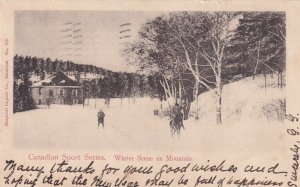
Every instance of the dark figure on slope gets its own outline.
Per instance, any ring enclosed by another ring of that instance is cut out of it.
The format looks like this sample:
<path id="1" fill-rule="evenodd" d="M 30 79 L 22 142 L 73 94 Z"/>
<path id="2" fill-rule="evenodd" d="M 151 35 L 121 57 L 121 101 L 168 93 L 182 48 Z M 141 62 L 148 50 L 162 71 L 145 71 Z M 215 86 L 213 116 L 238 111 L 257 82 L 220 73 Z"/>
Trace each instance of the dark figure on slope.
<path id="1" fill-rule="evenodd" d="M 110 105 L 110 98 L 108 96 L 105 100 L 105 104 L 107 107 L 108 109 Z"/>
<path id="2" fill-rule="evenodd" d="M 104 121 L 105 113 L 100 109 L 97 115 L 98 117 L 98 129 L 101 123 L 103 128 L 104 128 Z"/>
<path id="3" fill-rule="evenodd" d="M 181 107 L 176 103 L 171 112 L 171 120 L 170 122 L 171 134 L 174 135 L 176 131 L 179 134 L 182 127 L 184 130 L 183 119 L 183 111 L 182 107 Z"/>

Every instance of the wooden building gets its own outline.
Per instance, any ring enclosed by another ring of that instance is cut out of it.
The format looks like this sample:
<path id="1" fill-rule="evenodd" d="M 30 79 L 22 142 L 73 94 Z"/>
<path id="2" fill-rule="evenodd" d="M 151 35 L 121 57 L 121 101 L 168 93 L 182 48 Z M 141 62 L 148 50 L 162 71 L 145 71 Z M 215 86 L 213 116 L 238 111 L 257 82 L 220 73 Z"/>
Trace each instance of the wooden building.
<path id="1" fill-rule="evenodd" d="M 64 104 L 68 105 L 75 104 L 82 104 L 83 100 L 83 90 L 81 85 L 77 82 L 69 77 L 61 71 L 59 71 L 45 79 L 35 83 L 31 86 L 31 93 L 36 105 L 57 104 Z"/>

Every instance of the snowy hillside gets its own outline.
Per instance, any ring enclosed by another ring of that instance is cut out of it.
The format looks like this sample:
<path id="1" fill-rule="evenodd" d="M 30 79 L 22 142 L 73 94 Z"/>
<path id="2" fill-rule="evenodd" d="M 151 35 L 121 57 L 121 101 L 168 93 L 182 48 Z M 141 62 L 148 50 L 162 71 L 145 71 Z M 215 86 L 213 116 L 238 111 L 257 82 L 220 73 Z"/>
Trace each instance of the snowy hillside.
<path id="1" fill-rule="evenodd" d="M 277 84 L 277 78 L 275 75 L 272 79 L 271 75 L 267 75 L 266 90 L 264 87 L 264 77 L 261 75 L 254 78 L 250 77 L 244 78 L 238 81 L 224 85 L 223 89 L 222 104 L 222 109 L 223 121 L 240 120 L 260 119 L 267 120 L 265 119 L 274 120 L 278 119 L 282 120 L 284 116 L 285 108 L 285 87 L 281 88 Z M 199 98 L 200 114 L 203 120 L 213 121 L 215 114 L 214 100 L 214 96 L 211 92 L 207 92 L 200 95 Z M 196 104 L 194 101 L 193 106 L 193 110 L 196 111 Z"/>
<path id="2" fill-rule="evenodd" d="M 268 77 L 267 82 L 268 88 L 264 90 L 264 81 L 263 77 L 256 77 L 253 81 L 252 76 L 224 86 L 223 97 L 223 125 L 216 125 L 215 114 L 215 108 L 213 96 L 210 92 L 199 95 L 200 116 L 200 120 L 195 120 L 193 116 L 184 122 L 185 130 L 182 130 L 180 136 L 172 137 L 170 133 L 169 121 L 168 117 L 153 116 L 153 110 L 161 108 L 159 100 L 147 98 L 125 99 L 112 99 L 109 108 L 105 107 L 103 99 L 90 100 L 88 106 L 76 105 L 69 106 L 65 105 L 53 105 L 49 108 L 43 107 L 39 109 L 14 114 L 14 131 L 15 145 L 28 148 L 63 149 L 112 150 L 117 151 L 128 150 L 170 150 L 189 150 L 214 152 L 223 152 L 238 151 L 245 153 L 259 150 L 262 154 L 277 151 L 282 151 L 285 145 L 283 140 L 284 136 L 282 132 L 283 128 L 282 122 L 267 118 L 263 112 L 267 111 L 274 111 L 267 113 L 273 115 L 275 111 L 279 112 L 280 101 L 284 101 L 285 95 L 284 88 L 278 88 L 276 84 L 276 78 Z M 101 128 L 97 129 L 97 113 L 100 107 L 105 113 L 105 129 Z M 192 113 L 195 114 L 195 102 L 192 105 Z M 271 132 L 273 136 L 264 136 Z M 250 141 L 242 141 L 247 138 Z M 166 103 L 163 103 L 165 108 Z"/>

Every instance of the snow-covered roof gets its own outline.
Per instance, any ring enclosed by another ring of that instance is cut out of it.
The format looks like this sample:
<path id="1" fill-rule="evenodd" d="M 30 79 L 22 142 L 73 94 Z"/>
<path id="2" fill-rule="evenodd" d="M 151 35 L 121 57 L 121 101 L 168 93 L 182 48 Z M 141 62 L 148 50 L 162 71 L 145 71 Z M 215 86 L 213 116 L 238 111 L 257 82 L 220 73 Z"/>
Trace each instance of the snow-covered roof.
<path id="1" fill-rule="evenodd" d="M 73 79 L 72 79 L 65 74 L 61 71 L 59 71 L 55 73 L 46 78 L 45 79 L 35 83 L 33 83 L 32 87 L 47 86 L 81 86 Z"/>

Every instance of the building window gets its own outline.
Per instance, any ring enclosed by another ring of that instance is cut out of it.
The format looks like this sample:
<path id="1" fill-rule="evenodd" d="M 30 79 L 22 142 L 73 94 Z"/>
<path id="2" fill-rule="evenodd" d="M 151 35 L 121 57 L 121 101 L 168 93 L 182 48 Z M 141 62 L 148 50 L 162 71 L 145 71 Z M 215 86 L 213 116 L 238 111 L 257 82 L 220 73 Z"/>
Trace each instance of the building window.
<path id="1" fill-rule="evenodd" d="M 64 90 L 60 90 L 60 96 L 64 96 Z"/>
<path id="2" fill-rule="evenodd" d="M 42 89 L 43 88 L 39 87 L 39 95 L 43 94 L 42 93 Z"/>
<path id="3" fill-rule="evenodd" d="M 53 97 L 53 91 L 51 90 L 49 90 L 49 97 Z"/>
<path id="4" fill-rule="evenodd" d="M 73 99 L 73 104 L 78 104 L 78 99 Z"/>
<path id="5" fill-rule="evenodd" d="M 41 100 L 40 98 L 38 103 L 39 103 L 40 106 L 41 104 Z"/>
<path id="6" fill-rule="evenodd" d="M 73 92 L 73 96 L 77 96 L 77 89 L 74 89 Z"/>

